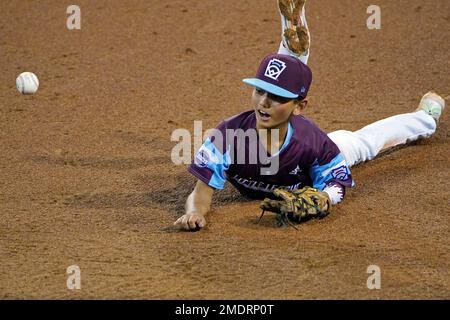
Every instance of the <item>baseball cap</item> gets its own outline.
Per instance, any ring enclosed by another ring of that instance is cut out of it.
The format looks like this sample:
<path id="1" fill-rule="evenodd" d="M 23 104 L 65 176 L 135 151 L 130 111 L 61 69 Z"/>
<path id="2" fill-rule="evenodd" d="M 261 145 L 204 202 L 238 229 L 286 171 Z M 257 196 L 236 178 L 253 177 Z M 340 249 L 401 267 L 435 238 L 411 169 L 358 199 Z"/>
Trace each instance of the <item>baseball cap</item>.
<path id="1" fill-rule="evenodd" d="M 306 96 L 312 81 L 312 73 L 310 68 L 298 59 L 289 55 L 279 54 L 270 54 L 262 60 L 255 78 L 249 78 L 243 79 L 243 82 L 251 86 L 256 87 L 278 96 L 294 99 L 300 97 L 305 99 Z"/>

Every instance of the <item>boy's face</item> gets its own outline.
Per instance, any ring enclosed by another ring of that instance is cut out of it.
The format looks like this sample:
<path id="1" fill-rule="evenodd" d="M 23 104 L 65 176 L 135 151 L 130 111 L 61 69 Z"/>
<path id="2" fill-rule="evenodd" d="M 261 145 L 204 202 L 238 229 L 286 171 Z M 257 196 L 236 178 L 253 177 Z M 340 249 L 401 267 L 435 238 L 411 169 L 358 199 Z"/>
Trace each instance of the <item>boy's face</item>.
<path id="1" fill-rule="evenodd" d="M 255 88 L 252 95 L 252 102 L 255 110 L 257 122 L 257 127 L 268 129 L 280 127 L 282 125 L 287 123 L 292 114 L 299 115 L 306 106 L 306 100 L 300 101 L 300 102 L 292 99 L 276 96 L 261 89 Z"/>

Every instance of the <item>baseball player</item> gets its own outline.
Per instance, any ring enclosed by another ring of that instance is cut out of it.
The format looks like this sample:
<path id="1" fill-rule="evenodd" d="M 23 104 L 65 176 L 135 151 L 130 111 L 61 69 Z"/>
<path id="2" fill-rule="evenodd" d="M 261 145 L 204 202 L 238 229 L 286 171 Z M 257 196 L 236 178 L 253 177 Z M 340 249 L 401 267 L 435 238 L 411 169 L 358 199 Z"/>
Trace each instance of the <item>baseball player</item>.
<path id="1" fill-rule="evenodd" d="M 186 201 L 185 214 L 175 221 L 174 225 L 184 230 L 195 230 L 206 226 L 205 214 L 209 211 L 214 190 L 223 189 L 227 180 L 244 195 L 251 198 L 262 199 L 261 209 L 276 212 L 280 223 L 300 222 L 304 217 L 325 217 L 333 207 L 344 199 L 346 189 L 355 186 L 349 167 L 376 157 L 381 151 L 422 138 L 428 138 L 435 132 L 439 118 L 445 106 L 445 99 L 432 92 L 425 94 L 414 112 L 398 115 L 375 122 L 355 132 L 341 130 L 326 134 L 311 121 L 302 115 L 307 105 L 307 95 L 312 79 L 312 72 L 307 65 L 310 46 L 310 35 L 305 16 L 305 0 L 277 0 L 282 24 L 282 40 L 277 54 L 270 54 L 263 59 L 254 78 L 243 79 L 243 82 L 253 87 L 252 100 L 253 108 L 223 121 L 201 146 L 188 170 L 198 179 L 195 188 Z M 240 139 L 237 133 L 256 132 Z M 274 170 L 266 170 L 272 163 L 277 163 Z M 249 161 L 252 155 L 256 157 L 256 161 Z M 235 161 L 241 155 L 244 161 Z"/>

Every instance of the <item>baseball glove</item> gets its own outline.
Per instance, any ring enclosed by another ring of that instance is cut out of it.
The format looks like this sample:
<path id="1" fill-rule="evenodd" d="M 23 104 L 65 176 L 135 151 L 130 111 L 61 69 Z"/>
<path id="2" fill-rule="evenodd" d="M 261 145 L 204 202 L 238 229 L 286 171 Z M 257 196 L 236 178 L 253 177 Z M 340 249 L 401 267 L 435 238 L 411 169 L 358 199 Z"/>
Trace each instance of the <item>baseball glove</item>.
<path id="1" fill-rule="evenodd" d="M 327 193 L 311 187 L 305 187 L 301 189 L 289 191 L 289 190 L 277 188 L 273 191 L 274 195 L 282 200 L 274 200 L 267 198 L 261 202 L 260 207 L 263 211 L 259 220 L 260 220 L 266 211 L 275 212 L 277 215 L 278 224 L 284 226 L 290 225 L 297 229 L 293 223 L 300 223 L 303 218 L 312 217 L 323 218 L 329 214 L 332 206 L 331 201 Z"/>

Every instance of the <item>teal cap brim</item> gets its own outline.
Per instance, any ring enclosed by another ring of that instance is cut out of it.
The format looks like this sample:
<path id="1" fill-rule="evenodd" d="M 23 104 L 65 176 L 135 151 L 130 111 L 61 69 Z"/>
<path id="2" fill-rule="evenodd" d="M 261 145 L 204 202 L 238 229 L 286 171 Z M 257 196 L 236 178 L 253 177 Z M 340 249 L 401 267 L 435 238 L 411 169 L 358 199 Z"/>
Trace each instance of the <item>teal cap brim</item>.
<path id="1" fill-rule="evenodd" d="M 299 95 L 291 92 L 272 84 L 256 78 L 247 78 L 242 80 L 245 83 L 251 86 L 259 88 L 268 92 L 272 94 L 286 98 L 294 99 L 299 97 Z"/>

